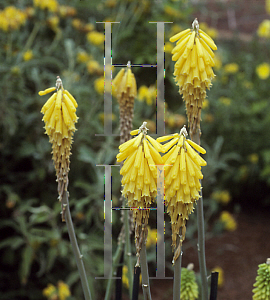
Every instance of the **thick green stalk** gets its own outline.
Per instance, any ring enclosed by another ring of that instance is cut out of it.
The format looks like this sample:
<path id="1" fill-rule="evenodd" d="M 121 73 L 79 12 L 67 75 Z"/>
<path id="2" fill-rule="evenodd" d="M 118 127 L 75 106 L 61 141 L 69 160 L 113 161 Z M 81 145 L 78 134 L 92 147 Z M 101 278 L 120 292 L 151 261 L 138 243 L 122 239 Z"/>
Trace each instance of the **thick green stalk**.
<path id="1" fill-rule="evenodd" d="M 205 238 L 204 219 L 203 204 L 202 189 L 200 192 L 200 198 L 197 202 L 197 215 L 198 237 L 198 245 L 197 243 L 198 249 L 199 263 L 200 269 L 200 273 L 202 285 L 201 289 L 202 293 L 202 300 L 208 300 L 208 292 L 207 271 L 206 265 L 205 250 Z M 200 145 L 200 132 L 201 131 L 197 130 L 193 137 L 193 141 L 199 145 Z"/>
<path id="2" fill-rule="evenodd" d="M 104 300 L 110 300 L 111 298 L 112 291 L 113 287 L 113 279 L 117 265 L 118 265 L 122 254 L 123 248 L 123 242 L 121 239 L 118 244 L 118 246 L 115 254 L 113 258 L 113 264 L 112 269 L 110 275 L 110 279 L 109 277 L 108 282 L 107 284 L 105 298 Z"/>
<path id="3" fill-rule="evenodd" d="M 148 266 L 147 263 L 146 251 L 145 238 L 143 240 L 141 249 L 140 254 L 141 273 L 142 275 L 142 286 L 144 298 L 144 300 L 150 300 L 152 299 L 151 296 L 149 280 Z"/>
<path id="4" fill-rule="evenodd" d="M 83 260 L 82 261 L 83 256 L 80 252 L 77 241 L 71 216 L 70 210 L 69 208 L 68 191 L 64 191 L 62 199 L 62 203 L 66 222 L 69 236 L 76 262 L 80 276 L 82 286 L 85 300 L 92 300 L 91 295 L 85 270 Z"/>
<path id="5" fill-rule="evenodd" d="M 181 290 L 181 273 L 182 255 L 182 248 L 180 243 L 180 239 L 178 237 L 177 245 L 179 245 L 180 249 L 179 255 L 173 263 L 174 263 L 174 271 L 173 288 L 173 300 L 180 300 Z M 175 253 L 174 254 L 175 256 Z"/>
<path id="6" fill-rule="evenodd" d="M 125 237 L 125 261 L 127 262 L 128 272 L 129 290 L 129 294 L 130 300 L 132 297 L 132 292 L 133 274 L 133 268 L 132 259 L 131 248 L 130 235 L 130 231 L 129 214 L 130 210 L 126 209 L 124 211 L 124 219 Z M 123 199 L 123 204 L 125 201 L 125 199 Z"/>

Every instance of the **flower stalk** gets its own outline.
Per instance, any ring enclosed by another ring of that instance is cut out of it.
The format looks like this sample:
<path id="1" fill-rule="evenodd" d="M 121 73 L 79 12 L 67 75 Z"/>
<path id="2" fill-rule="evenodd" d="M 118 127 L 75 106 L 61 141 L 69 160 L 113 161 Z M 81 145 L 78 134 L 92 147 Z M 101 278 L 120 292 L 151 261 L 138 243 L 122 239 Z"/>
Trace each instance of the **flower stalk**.
<path id="1" fill-rule="evenodd" d="M 66 222 L 69 236 L 81 280 L 85 300 L 91 300 L 91 294 L 82 258 L 83 257 L 79 249 L 69 208 L 68 177 L 70 161 L 72 138 L 75 131 L 75 124 L 78 119 L 76 112 L 77 103 L 73 96 L 66 90 L 64 90 L 62 82 L 59 76 L 57 76 L 56 87 L 49 88 L 44 91 L 40 91 L 38 95 L 42 96 L 54 91 L 53 94 L 42 107 L 41 111 L 44 115 L 43 120 L 45 123 L 45 132 L 49 137 L 50 142 L 52 145 L 53 160 L 57 178 L 58 186 L 58 198 L 61 203 L 62 211 L 62 221 Z"/>

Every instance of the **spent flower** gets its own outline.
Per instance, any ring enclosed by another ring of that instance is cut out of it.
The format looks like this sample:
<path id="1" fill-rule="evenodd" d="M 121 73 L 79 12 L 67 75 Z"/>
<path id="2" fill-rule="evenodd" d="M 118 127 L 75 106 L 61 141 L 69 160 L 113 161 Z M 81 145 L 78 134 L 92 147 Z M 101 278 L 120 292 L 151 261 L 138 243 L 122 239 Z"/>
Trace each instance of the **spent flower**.
<path id="1" fill-rule="evenodd" d="M 129 133 L 132 129 L 132 124 L 134 104 L 134 99 L 137 95 L 137 85 L 135 77 L 131 69 L 130 62 L 128 62 L 127 67 L 120 70 L 115 77 L 112 82 L 113 94 L 115 94 L 119 104 L 120 116 L 120 134 L 121 132 L 120 141 L 121 145 L 125 141 L 127 141 L 130 137 Z"/>
<path id="2" fill-rule="evenodd" d="M 170 38 L 170 42 L 173 42 L 177 41 L 177 45 L 172 49 L 172 60 L 176 62 L 174 68 L 174 74 L 176 83 L 179 87 L 179 93 L 183 96 L 183 100 L 185 101 L 191 136 L 200 128 L 201 110 L 203 101 L 206 97 L 206 89 L 210 89 L 211 85 L 211 81 L 215 76 L 212 68 L 215 64 L 214 59 L 214 54 L 212 50 L 218 50 L 213 40 L 203 31 L 199 27 L 198 19 L 195 19 L 191 29 L 187 29 L 177 34 Z"/>

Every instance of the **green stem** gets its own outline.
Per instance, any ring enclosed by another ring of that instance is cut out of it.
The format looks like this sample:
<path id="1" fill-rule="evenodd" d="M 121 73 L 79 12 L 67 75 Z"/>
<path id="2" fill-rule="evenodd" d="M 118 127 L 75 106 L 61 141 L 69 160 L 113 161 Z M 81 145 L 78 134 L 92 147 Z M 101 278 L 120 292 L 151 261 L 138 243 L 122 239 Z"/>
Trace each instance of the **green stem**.
<path id="1" fill-rule="evenodd" d="M 180 243 L 180 239 L 178 237 L 178 242 L 176 243 L 180 246 L 177 247 L 180 247 L 180 254 L 174 262 L 174 271 L 173 288 L 173 300 L 180 300 L 181 292 L 181 273 L 182 255 L 182 251 Z"/>
<path id="2" fill-rule="evenodd" d="M 83 256 L 80 252 L 77 241 L 71 216 L 70 210 L 69 207 L 68 192 L 64 191 L 63 195 L 62 202 L 64 209 L 65 218 L 67 226 L 69 236 L 76 262 L 80 276 L 82 286 L 85 300 L 92 300 L 91 295 L 85 270 L 82 258 L 83 258 Z"/>
<path id="3" fill-rule="evenodd" d="M 198 234 L 198 251 L 199 261 L 200 271 L 202 286 L 202 300 L 207 300 L 208 298 L 208 292 L 207 271 L 206 267 L 205 250 L 205 240 L 204 223 L 203 202 L 202 194 L 200 191 L 200 195 L 201 197 L 197 202 L 197 214 Z"/>
<path id="4" fill-rule="evenodd" d="M 119 263 L 122 254 L 123 248 L 123 242 L 121 239 L 118 244 L 118 246 L 115 254 L 113 258 L 113 266 L 111 272 L 110 277 L 107 284 L 105 298 L 104 300 L 110 300 L 111 298 L 112 291 L 113 287 L 113 280 L 112 278 L 114 277 L 115 271 L 116 268 Z"/>
<path id="5" fill-rule="evenodd" d="M 206 265 L 205 248 L 205 238 L 204 219 L 203 204 L 202 189 L 200 192 L 200 197 L 198 201 L 197 202 L 197 215 L 198 237 L 198 252 L 200 271 L 201 281 L 202 285 L 201 289 L 202 293 L 202 300 L 208 300 L 208 292 L 207 271 Z M 201 131 L 197 130 L 193 137 L 193 141 L 199 145 L 200 145 L 200 132 Z"/>
<path id="6" fill-rule="evenodd" d="M 129 216 L 130 210 L 126 209 L 124 211 L 124 219 L 125 237 L 125 258 L 127 262 L 128 272 L 129 290 L 129 294 L 130 300 L 132 297 L 132 292 L 133 274 L 133 269 L 131 249 L 130 235 L 130 231 Z M 124 198 L 122 203 L 126 202 Z"/>
<path id="7" fill-rule="evenodd" d="M 147 266 L 146 248 L 145 239 L 144 237 L 142 244 L 140 255 L 141 272 L 142 276 L 142 286 L 144 298 L 144 300 L 150 300 L 152 299 L 151 296 L 149 280 L 148 265 Z"/>

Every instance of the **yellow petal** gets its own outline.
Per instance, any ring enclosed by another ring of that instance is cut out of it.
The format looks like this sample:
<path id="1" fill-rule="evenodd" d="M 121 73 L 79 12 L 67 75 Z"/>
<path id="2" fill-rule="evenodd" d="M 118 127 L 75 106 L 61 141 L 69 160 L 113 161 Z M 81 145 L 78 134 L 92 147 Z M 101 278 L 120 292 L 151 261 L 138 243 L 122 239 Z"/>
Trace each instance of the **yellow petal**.
<path id="1" fill-rule="evenodd" d="M 189 40 L 187 44 L 187 48 L 191 50 L 193 48 L 195 36 L 195 29 L 191 34 Z"/>
<path id="2" fill-rule="evenodd" d="M 196 65 L 197 67 L 198 62 L 197 51 L 196 47 L 193 47 L 191 54 L 191 66 L 193 69 Z"/>
<path id="3" fill-rule="evenodd" d="M 73 123 L 68 111 L 68 110 L 64 102 L 62 102 L 62 107 L 63 117 L 64 121 L 68 128 L 68 129 L 72 126 L 72 122 Z M 58 111 L 57 109 L 54 111 Z"/>
<path id="4" fill-rule="evenodd" d="M 191 175 L 189 176 L 195 176 L 195 172 L 191 158 L 190 159 L 189 155 L 186 155 L 186 162 L 189 174 Z"/>
<path id="5" fill-rule="evenodd" d="M 192 29 L 187 29 L 183 31 L 178 33 L 179 34 L 176 34 L 169 39 L 170 42 L 175 42 L 175 41 L 180 39 L 185 36 L 185 35 L 190 34 L 191 30 Z"/>
<path id="6" fill-rule="evenodd" d="M 144 184 L 150 184 L 151 182 L 151 177 L 150 179 L 151 174 L 150 176 L 150 171 L 147 161 L 145 161 L 144 168 Z"/>
<path id="7" fill-rule="evenodd" d="M 182 74 L 186 75 L 189 74 L 191 62 L 191 57 L 189 56 L 186 60 L 186 61 L 181 71 L 181 75 Z"/>
<path id="8" fill-rule="evenodd" d="M 60 111 L 60 115 L 58 121 L 56 123 L 56 127 L 55 132 L 59 132 L 61 135 L 63 131 L 62 119 L 63 119 L 61 112 Z"/>
<path id="9" fill-rule="evenodd" d="M 141 140 L 143 135 L 142 131 L 135 139 L 134 143 L 133 144 L 133 148 L 137 148 L 141 142 Z"/>
<path id="10" fill-rule="evenodd" d="M 191 147 L 187 141 L 184 142 L 184 143 L 186 147 L 188 153 L 193 160 L 194 160 L 197 154 L 193 148 Z"/>
<path id="11" fill-rule="evenodd" d="M 185 160 L 186 153 L 184 149 L 185 148 L 181 148 L 180 159 L 180 170 L 181 172 L 185 172 L 186 170 L 186 158 Z"/>
<path id="12" fill-rule="evenodd" d="M 57 92 L 56 103 L 55 102 L 55 107 L 57 110 L 61 109 L 62 97 L 62 91 L 60 88 Z"/>
<path id="13" fill-rule="evenodd" d="M 195 149 L 199 152 L 203 154 L 207 153 L 206 152 L 206 150 L 191 140 L 187 139 L 187 142 Z"/>
<path id="14" fill-rule="evenodd" d="M 52 88 L 49 88 L 43 91 L 40 91 L 38 94 L 41 96 L 45 95 L 57 89 L 54 87 L 50 87 Z"/>
<path id="15" fill-rule="evenodd" d="M 129 133 L 132 135 L 137 135 L 139 133 L 139 129 L 137 129 L 132 131 Z"/>
<path id="16" fill-rule="evenodd" d="M 140 168 L 139 167 L 138 174 L 139 176 L 143 176 L 144 172 L 144 166 L 146 162 L 145 163 L 146 158 L 144 157 L 144 153 L 142 153 L 142 156 Z"/>
<path id="17" fill-rule="evenodd" d="M 69 110 L 73 112 L 76 112 L 76 109 L 73 103 L 69 97 L 64 93 L 63 94 L 63 100 L 65 103 L 68 109 Z"/>
<path id="18" fill-rule="evenodd" d="M 158 165 L 162 165 L 163 163 L 162 159 L 160 155 L 154 147 L 150 144 L 149 143 L 149 148 L 151 156 L 153 159 L 155 164 Z"/>
<path id="19" fill-rule="evenodd" d="M 45 111 L 49 109 L 55 100 L 57 95 L 55 92 L 46 102 L 43 106 L 41 110 L 42 114 L 43 113 L 47 112 Z"/>
<path id="20" fill-rule="evenodd" d="M 176 146 L 173 147 L 170 151 L 171 154 L 167 160 L 166 159 L 165 165 L 170 165 L 174 164 L 179 153 L 180 147 L 176 145 Z"/>
<path id="21" fill-rule="evenodd" d="M 199 28 L 199 33 L 202 39 L 204 39 L 204 40 L 208 46 L 212 48 L 213 50 L 217 50 L 217 47 L 214 42 L 211 38 L 211 37 L 206 34 L 205 32 L 200 29 Z"/>
<path id="22" fill-rule="evenodd" d="M 126 86 L 130 88 L 132 85 L 133 80 L 131 79 L 133 79 L 132 75 L 131 68 L 127 68 L 127 75 Z"/>
<path id="23" fill-rule="evenodd" d="M 157 151 L 160 152 L 161 152 L 162 149 L 162 145 L 156 140 L 151 137 L 152 136 L 146 135 L 146 137 Z"/>
<path id="24" fill-rule="evenodd" d="M 49 121 L 55 108 L 55 104 L 54 106 L 55 103 L 54 103 L 49 107 L 51 108 L 47 109 L 44 115 L 42 120 L 46 123 L 47 122 Z"/>
<path id="25" fill-rule="evenodd" d="M 136 152 L 135 150 L 125 161 L 122 168 L 121 167 L 120 173 L 121 175 L 127 172 L 133 164 L 137 153 Z"/>
<path id="26" fill-rule="evenodd" d="M 142 191 L 143 185 L 143 176 L 139 176 L 139 173 L 136 180 L 136 187 L 137 189 L 141 189 Z"/>
<path id="27" fill-rule="evenodd" d="M 124 160 L 129 156 L 135 151 L 132 147 L 129 147 L 126 151 L 118 153 L 116 157 L 117 158 L 117 162 L 120 162 Z"/>
<path id="28" fill-rule="evenodd" d="M 161 142 L 163 142 L 171 139 L 178 135 L 178 133 L 175 133 L 175 134 L 164 136 L 157 138 L 156 141 L 160 143 Z"/>
<path id="29" fill-rule="evenodd" d="M 130 181 L 135 181 L 136 179 L 137 174 L 138 170 L 138 169 L 133 166 L 131 169 L 132 169 L 132 171 L 130 177 Z"/>
<path id="30" fill-rule="evenodd" d="M 148 144 L 145 138 L 143 141 L 144 149 L 145 156 L 148 160 L 151 156 Z"/>
<path id="31" fill-rule="evenodd" d="M 67 126 L 66 126 L 65 122 L 62 122 L 63 132 L 64 133 L 62 133 L 64 138 L 68 138 L 69 137 L 68 130 Z"/>
<path id="32" fill-rule="evenodd" d="M 121 152 L 125 152 L 128 148 L 132 146 L 135 140 L 135 138 L 133 139 L 131 139 L 126 142 L 125 142 L 119 146 L 120 153 Z"/>
<path id="33" fill-rule="evenodd" d="M 74 97 L 66 90 L 64 90 L 64 94 L 66 94 L 70 99 L 73 103 L 73 104 L 75 107 L 76 109 L 78 106 L 78 105 Z"/>
<path id="34" fill-rule="evenodd" d="M 162 152 L 164 153 L 168 151 L 172 146 L 178 142 L 179 136 L 179 134 L 177 137 L 173 139 L 169 142 L 163 145 L 163 147 Z"/>
<path id="35" fill-rule="evenodd" d="M 117 74 L 113 80 L 112 83 L 114 86 L 118 87 L 118 86 L 122 80 L 123 76 L 125 72 L 125 68 L 122 68 Z"/>
<path id="36" fill-rule="evenodd" d="M 179 51 L 184 47 L 185 47 L 185 46 L 189 39 L 190 35 L 185 36 L 182 40 L 180 40 L 178 44 L 177 42 L 177 46 L 175 46 L 171 52 L 173 54 Z"/>
<path id="37" fill-rule="evenodd" d="M 150 189 L 151 192 L 157 191 L 157 188 L 156 183 L 153 177 L 151 175 Z"/>
<path id="38" fill-rule="evenodd" d="M 142 145 L 140 145 L 137 151 L 137 152 L 134 165 L 135 168 L 139 168 L 141 164 L 141 161 L 143 157 L 142 150 Z"/>
<path id="39" fill-rule="evenodd" d="M 214 53 L 211 49 L 203 39 L 200 40 L 201 42 L 202 47 L 206 50 L 211 57 L 214 58 Z"/>
<path id="40" fill-rule="evenodd" d="M 198 57 L 203 57 L 203 51 L 202 47 L 200 43 L 200 41 L 198 37 L 197 36 L 195 40 L 196 42 L 196 46 Z"/>

